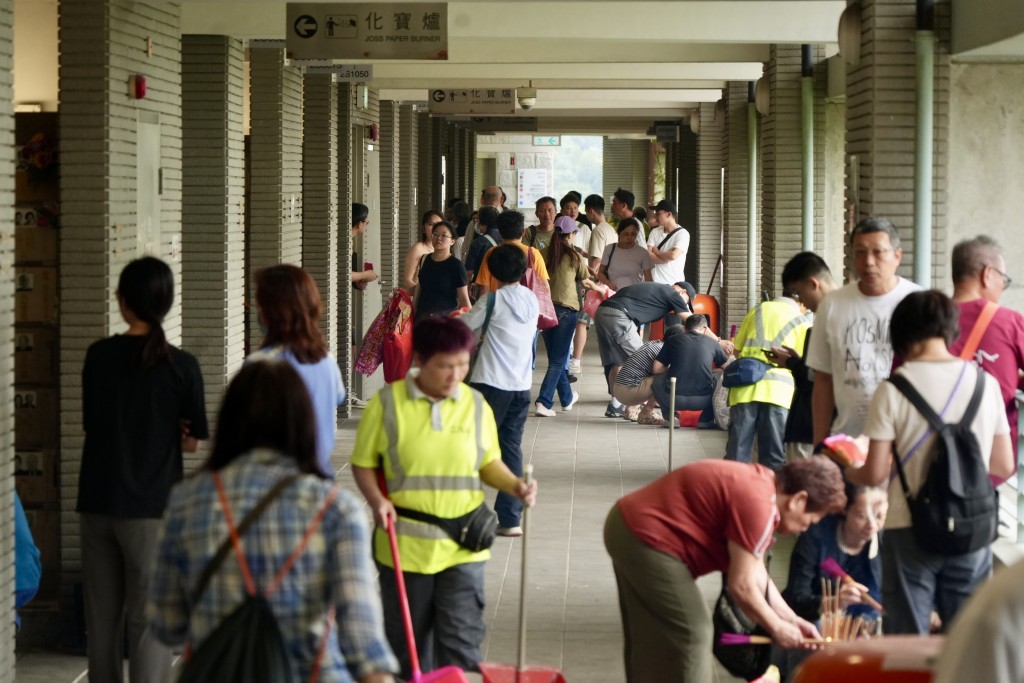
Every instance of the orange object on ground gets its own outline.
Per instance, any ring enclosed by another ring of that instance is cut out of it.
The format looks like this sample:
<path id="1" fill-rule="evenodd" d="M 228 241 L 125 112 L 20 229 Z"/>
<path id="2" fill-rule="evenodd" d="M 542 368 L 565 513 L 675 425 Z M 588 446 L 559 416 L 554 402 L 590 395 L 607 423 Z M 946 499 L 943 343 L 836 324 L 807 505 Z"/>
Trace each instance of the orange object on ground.
<path id="1" fill-rule="evenodd" d="M 702 411 L 695 411 L 679 410 L 677 413 L 680 427 L 696 428 Z"/>
<path id="2" fill-rule="evenodd" d="M 716 298 L 708 294 L 697 294 L 693 303 L 694 313 L 706 315 L 709 321 L 707 327 L 717 334 L 722 333 L 719 327 L 720 317 L 719 303 Z"/>
<path id="3" fill-rule="evenodd" d="M 805 660 L 792 679 L 792 683 L 860 683 L 867 681 L 874 683 L 929 683 L 932 679 L 933 668 L 945 641 L 941 636 L 924 637 L 918 636 L 890 636 L 868 640 L 848 641 L 829 645 Z"/>

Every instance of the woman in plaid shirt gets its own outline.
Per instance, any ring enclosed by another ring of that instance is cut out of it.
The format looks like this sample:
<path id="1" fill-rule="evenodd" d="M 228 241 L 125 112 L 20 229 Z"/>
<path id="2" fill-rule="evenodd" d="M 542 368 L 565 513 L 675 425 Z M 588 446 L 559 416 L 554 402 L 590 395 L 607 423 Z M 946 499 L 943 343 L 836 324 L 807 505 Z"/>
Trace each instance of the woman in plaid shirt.
<path id="1" fill-rule="evenodd" d="M 220 476 L 236 525 L 276 483 L 297 472 L 305 474 L 288 486 L 240 539 L 258 590 L 265 591 L 324 504 L 333 486 L 317 466 L 315 421 L 309 395 L 301 378 L 286 361 L 266 360 L 245 366 L 228 388 L 220 414 L 212 455 L 201 472 L 177 485 L 172 492 L 160 538 L 158 558 L 149 593 L 148 614 L 155 636 L 168 645 L 189 643 L 194 652 L 247 595 L 242 572 L 233 554 L 222 563 L 194 605 L 191 597 L 200 576 L 229 531 L 211 472 Z M 339 490 L 303 553 L 268 599 L 281 630 L 298 680 L 310 680 L 331 607 L 336 608 L 337 624 L 328 635 L 319 675 L 321 683 L 388 683 L 398 667 L 385 636 L 365 514 L 355 496 Z"/>

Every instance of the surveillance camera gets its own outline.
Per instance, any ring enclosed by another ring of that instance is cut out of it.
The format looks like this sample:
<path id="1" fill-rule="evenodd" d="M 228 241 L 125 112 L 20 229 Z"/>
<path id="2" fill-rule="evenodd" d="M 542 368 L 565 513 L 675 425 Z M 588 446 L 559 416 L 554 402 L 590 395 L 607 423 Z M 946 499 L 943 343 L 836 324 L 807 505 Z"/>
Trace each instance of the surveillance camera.
<path id="1" fill-rule="evenodd" d="M 524 110 L 531 110 L 536 104 L 536 89 L 531 87 L 525 87 L 523 88 L 518 88 L 516 93 L 519 105 Z"/>

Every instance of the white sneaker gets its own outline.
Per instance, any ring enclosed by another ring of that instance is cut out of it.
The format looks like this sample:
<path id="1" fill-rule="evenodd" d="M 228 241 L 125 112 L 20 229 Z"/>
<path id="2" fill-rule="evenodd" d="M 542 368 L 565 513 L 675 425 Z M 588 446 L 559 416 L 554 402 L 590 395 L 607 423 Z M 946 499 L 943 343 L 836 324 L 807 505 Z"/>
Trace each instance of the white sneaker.
<path id="1" fill-rule="evenodd" d="M 556 416 L 556 412 L 552 408 L 548 408 L 544 406 L 538 402 L 539 403 L 535 403 L 535 415 L 539 417 L 552 417 Z"/>
<path id="2" fill-rule="evenodd" d="M 571 402 L 567 405 L 562 407 L 562 412 L 568 412 L 572 410 L 574 406 L 580 399 L 580 392 L 573 390 L 572 393 L 572 398 Z"/>
<path id="3" fill-rule="evenodd" d="M 351 392 L 350 397 L 353 408 L 365 408 L 368 402 L 360 398 L 355 394 Z"/>
<path id="4" fill-rule="evenodd" d="M 576 376 L 580 375 L 582 371 L 581 368 L 581 361 L 576 360 L 572 359 L 569 364 L 568 370 L 568 374 Z"/>

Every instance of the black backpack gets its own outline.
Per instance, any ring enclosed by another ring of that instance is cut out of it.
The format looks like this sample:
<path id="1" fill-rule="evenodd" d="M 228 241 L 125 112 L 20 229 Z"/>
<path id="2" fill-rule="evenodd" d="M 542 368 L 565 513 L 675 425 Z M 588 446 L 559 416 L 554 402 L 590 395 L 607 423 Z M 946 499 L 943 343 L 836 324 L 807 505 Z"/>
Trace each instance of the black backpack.
<path id="1" fill-rule="evenodd" d="M 928 469 L 925 481 L 915 497 L 911 495 L 899 453 L 893 453 L 901 484 L 909 506 L 915 540 L 924 550 L 941 555 L 960 555 L 978 550 L 990 544 L 997 536 L 998 512 L 998 495 L 990 479 L 982 457 L 978 441 L 971 427 L 980 405 L 984 387 L 985 373 L 979 370 L 972 397 L 959 423 L 946 424 L 905 377 L 896 374 L 888 380 L 904 395 L 927 421 L 937 436 L 935 460 Z"/>
<path id="2" fill-rule="evenodd" d="M 192 595 L 192 605 L 197 602 L 217 569 L 234 547 L 246 583 L 247 593 L 242 603 L 223 619 L 186 661 L 178 681 L 184 683 L 297 683 L 288 649 L 268 599 L 303 551 L 310 537 L 319 525 L 324 513 L 337 494 L 337 485 L 332 489 L 319 513 L 307 528 L 304 536 L 279 571 L 271 587 L 263 594 L 257 590 L 240 545 L 235 543 L 278 495 L 302 474 L 286 476 L 275 485 L 243 519 L 236 532 L 223 542 L 201 576 Z M 317 660 L 310 678 L 315 682 L 319 676 L 319 663 L 322 659 L 333 619 L 332 607 L 318 651 Z M 229 509 L 225 510 L 230 530 L 233 525 Z M 219 477 L 214 473 L 217 488 L 222 490 Z M 221 500 L 226 505 L 227 499 L 225 494 Z"/>

